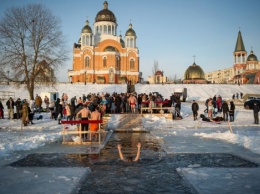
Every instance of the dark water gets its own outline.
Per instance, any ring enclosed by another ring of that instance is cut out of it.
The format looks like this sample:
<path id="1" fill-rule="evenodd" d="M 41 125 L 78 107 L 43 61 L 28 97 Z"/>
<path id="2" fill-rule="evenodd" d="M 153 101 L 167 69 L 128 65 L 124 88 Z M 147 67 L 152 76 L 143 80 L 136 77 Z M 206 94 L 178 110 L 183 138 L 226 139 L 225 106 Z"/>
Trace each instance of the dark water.
<path id="1" fill-rule="evenodd" d="M 175 169 L 182 167 L 190 167 L 194 165 L 201 167 L 239 167 L 255 167 L 258 165 L 229 154 L 213 154 L 209 153 L 205 154 L 192 154 L 188 153 L 167 155 L 162 148 L 157 140 L 148 133 L 114 133 L 105 148 L 98 154 L 93 155 L 85 154 L 33 154 L 10 165 L 13 166 L 26 166 L 31 167 L 35 166 L 50 167 L 88 167 L 92 170 L 89 175 L 83 178 L 77 188 L 75 189 L 74 193 L 194 193 L 193 189 L 185 181 L 178 173 Z M 130 163 L 120 161 L 117 148 L 119 142 L 122 146 L 122 151 L 125 156 L 135 156 L 137 150 L 136 143 L 142 142 L 141 154 L 141 158 L 140 162 Z"/>

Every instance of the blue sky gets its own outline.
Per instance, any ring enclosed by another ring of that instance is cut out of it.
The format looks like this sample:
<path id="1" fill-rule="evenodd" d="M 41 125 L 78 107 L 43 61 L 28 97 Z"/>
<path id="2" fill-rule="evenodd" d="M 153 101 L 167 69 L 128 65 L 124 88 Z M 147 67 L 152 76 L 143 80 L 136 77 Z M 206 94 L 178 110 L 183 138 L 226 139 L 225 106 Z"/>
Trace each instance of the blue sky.
<path id="1" fill-rule="evenodd" d="M 183 78 L 186 69 L 193 64 L 195 54 L 195 63 L 201 66 L 205 73 L 211 71 L 232 67 L 233 63 L 233 54 L 239 29 L 241 30 L 242 35 L 245 47 L 249 55 L 252 46 L 256 56 L 260 59 L 260 0 L 150 0 L 107 0 L 109 9 L 116 15 L 118 27 L 116 32 L 124 37 L 130 22 L 130 20 L 137 35 L 137 47 L 139 48 L 140 60 L 140 70 L 143 74 L 145 81 L 152 72 L 152 68 L 155 60 L 158 61 L 159 69 L 165 72 L 165 76 L 172 77 Z M 60 81 L 67 81 L 67 70 L 72 68 L 72 52 L 73 44 L 78 42 L 81 30 L 84 26 L 87 18 L 92 28 L 96 14 L 103 9 L 103 4 L 104 0 L 76 0 L 78 1 L 65 0 L 0 0 L 0 17 L 2 17 L 5 9 L 12 6 L 18 6 L 30 3 L 42 3 L 52 10 L 55 15 L 61 18 L 64 34 L 68 40 L 67 44 L 70 51 L 69 60 L 65 63 L 58 76 Z"/>

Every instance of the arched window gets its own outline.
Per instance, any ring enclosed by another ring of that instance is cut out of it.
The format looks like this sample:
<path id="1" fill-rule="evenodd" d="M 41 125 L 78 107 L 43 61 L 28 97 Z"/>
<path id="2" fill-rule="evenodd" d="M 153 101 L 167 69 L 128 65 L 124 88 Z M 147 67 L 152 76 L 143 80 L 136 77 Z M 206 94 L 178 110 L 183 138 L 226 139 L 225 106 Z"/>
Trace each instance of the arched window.
<path id="1" fill-rule="evenodd" d="M 109 24 L 108 29 L 108 34 L 111 34 L 111 26 Z"/>
<path id="2" fill-rule="evenodd" d="M 86 37 L 86 45 L 90 45 L 90 41 L 88 40 L 90 40 L 88 34 Z"/>
<path id="3" fill-rule="evenodd" d="M 105 56 L 103 59 L 103 67 L 107 67 L 107 60 Z"/>
<path id="4" fill-rule="evenodd" d="M 88 68 L 90 67 L 90 59 L 87 55 L 87 57 L 85 57 L 85 67 Z"/>
<path id="5" fill-rule="evenodd" d="M 114 24 L 112 27 L 112 34 L 115 35 L 115 33 Z"/>
<path id="6" fill-rule="evenodd" d="M 131 59 L 130 62 L 130 69 L 134 69 L 134 65 L 135 67 L 134 63 L 134 59 Z"/>
<path id="7" fill-rule="evenodd" d="M 131 38 L 130 41 L 130 47 L 133 48 L 134 47 L 133 44 L 134 46 L 133 39 L 133 38 Z"/>
<path id="8" fill-rule="evenodd" d="M 100 32 L 102 35 L 102 24 L 100 27 Z"/>
<path id="9" fill-rule="evenodd" d="M 82 46 L 85 46 L 85 35 L 83 35 L 82 38 Z"/>
<path id="10" fill-rule="evenodd" d="M 107 34 L 107 26 L 105 24 L 104 29 L 104 34 Z"/>
<path id="11" fill-rule="evenodd" d="M 117 56 L 116 59 L 116 68 L 120 68 L 120 57 Z"/>

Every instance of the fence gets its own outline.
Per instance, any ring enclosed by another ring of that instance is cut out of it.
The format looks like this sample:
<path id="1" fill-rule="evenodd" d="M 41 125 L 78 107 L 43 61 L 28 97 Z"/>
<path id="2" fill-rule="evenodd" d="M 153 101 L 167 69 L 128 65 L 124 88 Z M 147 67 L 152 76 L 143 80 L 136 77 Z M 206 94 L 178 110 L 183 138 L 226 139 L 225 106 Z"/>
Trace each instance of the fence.
<path id="1" fill-rule="evenodd" d="M 11 96 L 14 100 L 15 98 L 15 92 L 7 91 L 0 91 L 0 98 L 3 100 L 8 100 Z"/>
<path id="2" fill-rule="evenodd" d="M 153 110 L 160 110 L 159 113 L 161 116 L 165 115 L 165 114 L 164 110 L 168 110 L 167 117 L 169 113 L 170 115 L 170 109 L 171 111 L 172 107 L 165 107 L 162 105 L 167 104 L 169 103 L 167 102 L 155 102 L 154 105 L 158 105 L 153 107 L 151 104 L 151 107 L 142 107 L 144 106 L 142 105 L 147 105 L 149 106 L 150 102 L 149 101 L 147 102 L 142 102 L 141 113 L 142 116 L 143 114 L 143 110 L 148 110 L 152 115 L 155 114 Z M 159 114 L 157 113 L 156 113 L 157 115 Z"/>
<path id="3" fill-rule="evenodd" d="M 63 128 L 62 130 L 63 140 L 62 144 L 69 144 L 73 145 L 82 144 L 91 144 L 96 143 L 101 144 L 102 140 L 104 140 L 106 136 L 107 132 L 108 131 L 102 130 L 101 129 L 101 124 L 103 124 L 103 120 L 75 120 L 71 121 L 61 121 Z M 84 141 L 82 139 L 82 134 L 88 134 L 92 135 L 93 133 L 98 134 L 98 142 Z M 98 130 L 96 131 L 82 131 L 82 124 L 98 124 Z M 73 141 L 72 137 L 77 137 L 77 141 Z M 74 129 L 69 129 L 72 128 Z M 103 135 L 102 137 L 100 136 Z"/>

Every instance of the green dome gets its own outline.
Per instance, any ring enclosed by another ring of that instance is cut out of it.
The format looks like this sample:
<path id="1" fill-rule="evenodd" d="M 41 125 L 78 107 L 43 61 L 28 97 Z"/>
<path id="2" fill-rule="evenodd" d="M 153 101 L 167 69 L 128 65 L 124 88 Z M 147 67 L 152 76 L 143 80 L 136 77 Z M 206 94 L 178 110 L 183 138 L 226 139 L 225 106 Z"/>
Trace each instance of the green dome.
<path id="1" fill-rule="evenodd" d="M 257 56 L 256 58 L 256 54 L 255 56 L 253 51 L 251 51 L 249 56 L 247 57 L 247 61 L 258 61 Z"/>

